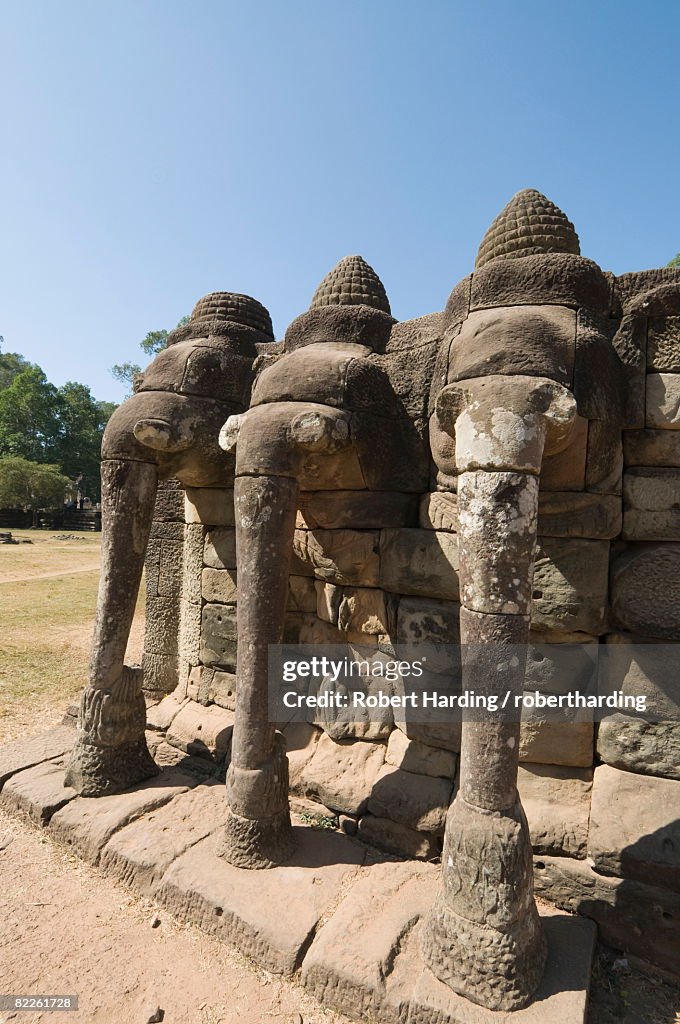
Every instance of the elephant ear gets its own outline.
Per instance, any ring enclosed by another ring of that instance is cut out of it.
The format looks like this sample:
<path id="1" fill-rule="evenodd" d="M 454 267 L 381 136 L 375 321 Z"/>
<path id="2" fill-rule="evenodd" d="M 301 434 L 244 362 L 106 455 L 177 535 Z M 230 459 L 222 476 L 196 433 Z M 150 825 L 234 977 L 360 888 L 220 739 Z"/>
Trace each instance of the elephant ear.
<path id="1" fill-rule="evenodd" d="M 310 306 L 310 310 L 333 305 L 364 305 L 391 315 L 391 310 L 385 289 L 377 274 L 361 256 L 353 255 L 344 258 L 327 274 L 316 289 Z"/>
<path id="2" fill-rule="evenodd" d="M 493 222 L 485 235 L 479 248 L 475 266 L 476 270 L 498 258 L 506 259 L 548 253 L 566 253 L 580 256 L 580 243 L 573 224 L 559 208 L 537 190 L 527 189 L 516 194 Z"/>

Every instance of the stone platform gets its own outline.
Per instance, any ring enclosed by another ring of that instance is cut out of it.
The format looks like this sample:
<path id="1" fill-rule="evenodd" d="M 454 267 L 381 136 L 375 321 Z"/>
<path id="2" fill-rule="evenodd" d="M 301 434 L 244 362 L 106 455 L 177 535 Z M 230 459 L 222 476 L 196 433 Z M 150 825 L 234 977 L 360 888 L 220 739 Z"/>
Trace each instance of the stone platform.
<path id="1" fill-rule="evenodd" d="M 261 967 L 297 979 L 322 1004 L 354 1019 L 393 1024 L 564 1024 L 584 1024 L 596 927 L 591 921 L 552 911 L 542 915 L 549 946 L 548 964 L 540 990 L 531 1005 L 516 1013 L 491 1012 L 455 995 L 432 975 L 421 960 L 419 937 L 423 918 L 435 897 L 440 871 L 436 865 L 385 857 L 340 832 L 295 825 L 297 849 L 287 865 L 263 872 L 235 868 L 216 856 L 215 847 L 225 812 L 224 788 L 191 757 L 176 751 L 176 763 L 167 763 L 158 776 L 125 793 L 94 799 L 81 797 L 64 785 L 64 761 L 74 737 L 74 729 L 63 725 L 45 735 L 0 749 L 0 806 L 37 822 L 57 841 L 68 846 L 88 862 L 164 905 L 175 917 L 191 923 L 233 945 Z"/>

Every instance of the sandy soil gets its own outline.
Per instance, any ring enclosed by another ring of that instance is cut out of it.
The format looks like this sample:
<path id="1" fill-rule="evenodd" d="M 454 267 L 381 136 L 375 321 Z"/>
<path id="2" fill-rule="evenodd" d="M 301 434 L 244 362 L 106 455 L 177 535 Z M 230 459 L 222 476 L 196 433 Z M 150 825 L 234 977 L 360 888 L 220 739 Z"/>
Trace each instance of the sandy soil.
<path id="1" fill-rule="evenodd" d="M 0 1013 L 0 1024 L 58 1021 L 67 1024 L 145 1024 L 158 1008 L 164 1010 L 163 1024 L 327 1024 L 346 1020 L 320 1008 L 299 988 L 250 964 L 219 942 L 190 926 L 177 924 L 167 914 L 68 854 L 36 829 L 0 813 L 0 848 L 0 873 L 0 991 L 4 994 L 78 994 L 80 1010 L 67 1013 Z"/>

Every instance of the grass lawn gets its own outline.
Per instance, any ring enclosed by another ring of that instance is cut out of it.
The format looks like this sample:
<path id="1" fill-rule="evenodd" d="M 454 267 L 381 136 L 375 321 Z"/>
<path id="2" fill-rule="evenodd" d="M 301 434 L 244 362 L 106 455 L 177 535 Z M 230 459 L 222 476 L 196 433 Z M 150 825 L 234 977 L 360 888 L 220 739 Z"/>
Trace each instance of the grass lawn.
<path id="1" fill-rule="evenodd" d="M 42 731 L 59 720 L 70 703 L 76 699 L 86 680 L 98 582 L 101 533 L 68 534 L 75 539 L 60 539 L 64 533 L 38 530 L 11 531 L 15 539 L 32 540 L 32 544 L 0 545 L 0 742 Z M 142 586 L 128 654 L 128 661 L 140 661 L 143 633 L 143 590 Z"/>

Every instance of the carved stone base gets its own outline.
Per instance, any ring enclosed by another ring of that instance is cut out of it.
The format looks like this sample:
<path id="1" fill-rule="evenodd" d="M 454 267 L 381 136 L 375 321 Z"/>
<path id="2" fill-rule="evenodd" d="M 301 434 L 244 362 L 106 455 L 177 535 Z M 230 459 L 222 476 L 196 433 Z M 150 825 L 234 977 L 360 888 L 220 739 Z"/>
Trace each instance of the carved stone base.
<path id="1" fill-rule="evenodd" d="M 223 838 L 217 849 L 218 856 L 225 858 L 232 866 L 250 869 L 264 869 L 279 866 L 292 855 L 295 845 L 288 808 L 271 817 L 256 819 L 242 818 L 229 809 Z"/>
<path id="2" fill-rule="evenodd" d="M 81 796 L 98 797 L 120 792 L 158 774 L 160 770 L 149 753 L 145 738 L 115 746 L 102 747 L 88 742 L 80 734 L 76 740 L 65 776 L 65 784 L 76 790 Z"/>
<path id="3" fill-rule="evenodd" d="M 425 960 L 437 978 L 457 993 L 472 1001 L 492 1010 L 513 1011 L 522 1009 L 535 993 L 541 980 L 547 955 L 547 944 L 534 905 L 524 918 L 500 931 L 488 925 L 472 922 L 460 917 L 443 903 L 440 895 L 435 902 L 422 938 L 422 947 Z"/>

